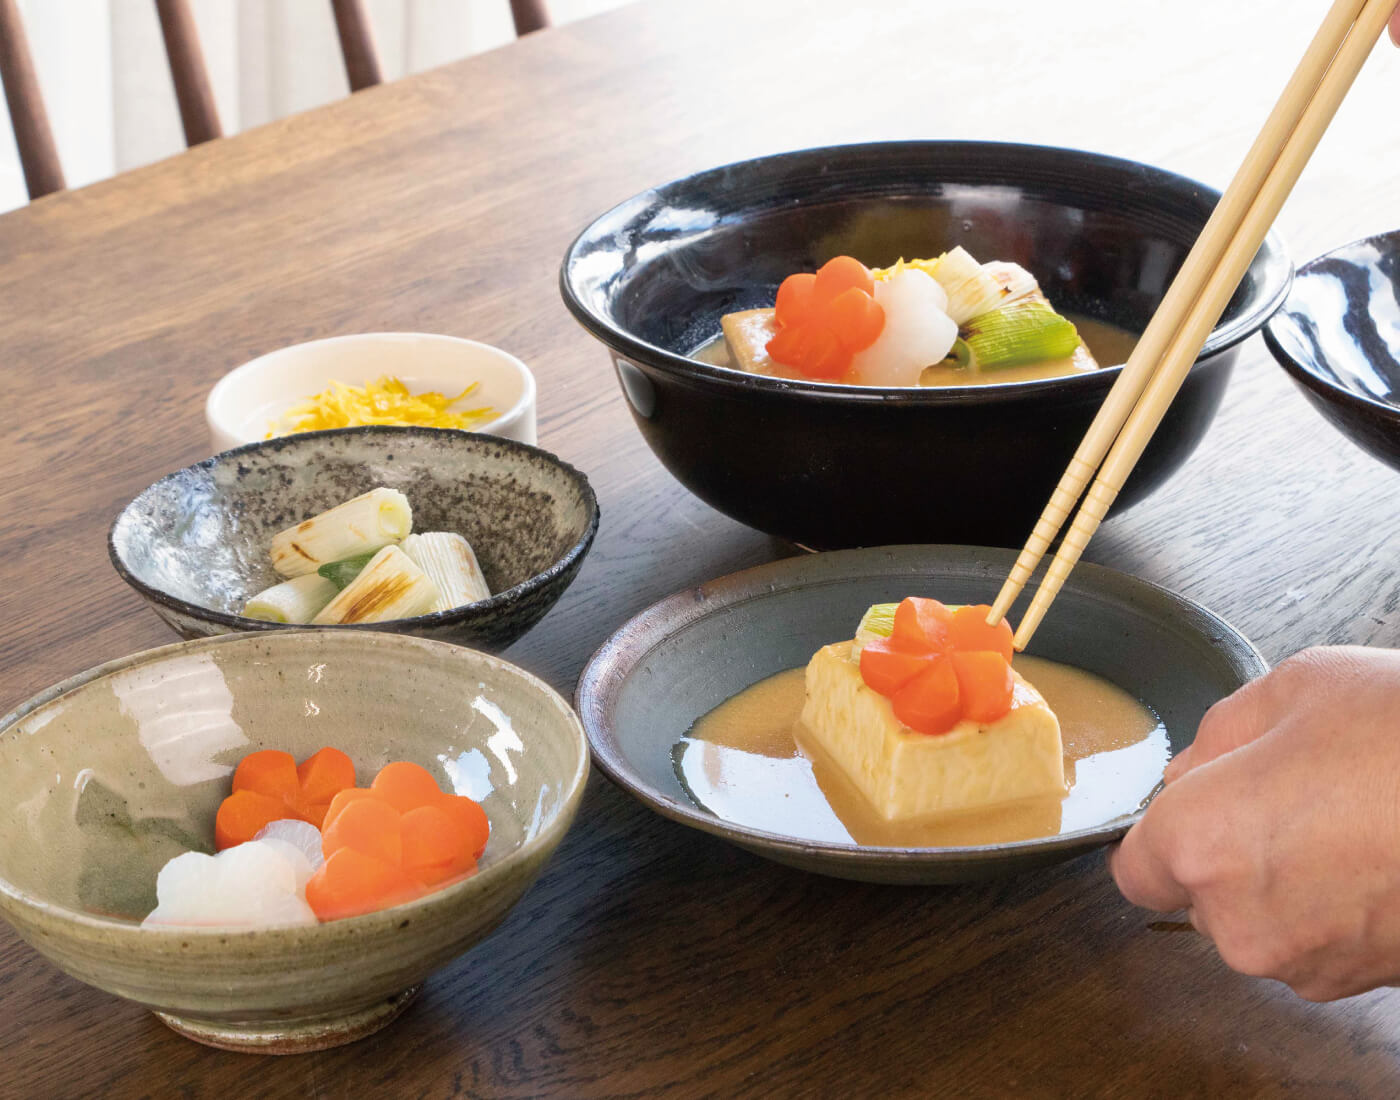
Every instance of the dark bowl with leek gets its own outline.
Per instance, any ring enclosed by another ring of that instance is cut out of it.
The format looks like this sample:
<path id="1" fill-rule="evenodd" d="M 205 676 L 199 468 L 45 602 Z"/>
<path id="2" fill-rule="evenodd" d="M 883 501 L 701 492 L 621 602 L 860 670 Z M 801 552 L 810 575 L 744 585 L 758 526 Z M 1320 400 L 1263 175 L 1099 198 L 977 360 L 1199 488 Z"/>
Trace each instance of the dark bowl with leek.
<path id="1" fill-rule="evenodd" d="M 883 388 L 778 378 L 700 362 L 691 353 L 718 333 L 722 315 L 772 304 L 782 278 L 847 253 L 874 267 L 963 247 L 981 260 L 1013 261 L 1032 273 L 1056 310 L 1140 334 L 1219 198 L 1216 190 L 1145 164 L 1069 149 L 985 142 L 901 142 L 835 147 L 780 154 L 710 170 L 643 192 L 597 218 L 570 246 L 561 269 L 561 292 L 574 317 L 607 348 L 623 394 L 647 443 L 669 470 L 698 497 L 744 524 L 816 548 L 926 542 L 1021 545 L 1119 371 L 1115 366 L 1067 377 L 966 386 Z M 1200 442 L 1220 403 L 1241 343 L 1260 330 L 1287 295 L 1293 266 L 1272 235 L 1258 253 L 1158 432 L 1119 496 L 1117 509 L 1133 506 L 1165 481 Z"/>

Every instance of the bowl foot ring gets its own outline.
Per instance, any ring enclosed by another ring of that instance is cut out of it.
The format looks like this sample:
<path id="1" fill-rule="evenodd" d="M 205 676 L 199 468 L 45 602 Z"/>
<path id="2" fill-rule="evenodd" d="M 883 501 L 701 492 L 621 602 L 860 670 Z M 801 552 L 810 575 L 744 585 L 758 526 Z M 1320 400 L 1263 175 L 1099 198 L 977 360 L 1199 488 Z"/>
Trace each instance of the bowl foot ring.
<path id="1" fill-rule="evenodd" d="M 421 989 L 421 983 L 349 1015 L 318 1018 L 310 1021 L 256 1025 L 231 1025 L 189 1018 L 157 1011 L 153 1014 L 176 1033 L 205 1045 L 234 1052 L 284 1055 L 306 1053 L 347 1044 L 372 1035 L 396 1019 L 414 1001 Z"/>

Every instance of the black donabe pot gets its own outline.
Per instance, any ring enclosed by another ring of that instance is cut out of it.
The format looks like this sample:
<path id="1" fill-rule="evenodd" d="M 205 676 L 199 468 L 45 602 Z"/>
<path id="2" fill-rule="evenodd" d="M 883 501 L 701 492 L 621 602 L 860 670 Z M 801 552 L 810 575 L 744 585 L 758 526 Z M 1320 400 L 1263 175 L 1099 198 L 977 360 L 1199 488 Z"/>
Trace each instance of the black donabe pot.
<path id="1" fill-rule="evenodd" d="M 698 174 L 640 194 L 599 217 L 570 245 L 561 270 L 561 294 L 576 319 L 609 349 L 627 401 L 649 446 L 680 481 L 710 505 L 755 528 L 819 548 L 917 542 L 1022 543 L 1118 372 L 1116 368 L 1070 378 L 966 388 L 880 389 L 760 377 L 698 362 L 685 355 L 717 331 L 723 313 L 772 303 L 780 279 L 845 252 L 877 266 L 962 245 L 980 259 L 1013 260 L 1029 268 L 1060 309 L 1141 331 L 1220 196 L 1201 184 L 1149 166 L 1081 151 L 986 142 L 899 142 L 810 150 L 761 158 Z M 1145 497 L 1179 467 L 1201 439 L 1221 400 L 1240 342 L 1259 330 L 1285 297 L 1293 270 L 1279 241 L 1268 238 L 1117 503 L 1121 509 Z"/>

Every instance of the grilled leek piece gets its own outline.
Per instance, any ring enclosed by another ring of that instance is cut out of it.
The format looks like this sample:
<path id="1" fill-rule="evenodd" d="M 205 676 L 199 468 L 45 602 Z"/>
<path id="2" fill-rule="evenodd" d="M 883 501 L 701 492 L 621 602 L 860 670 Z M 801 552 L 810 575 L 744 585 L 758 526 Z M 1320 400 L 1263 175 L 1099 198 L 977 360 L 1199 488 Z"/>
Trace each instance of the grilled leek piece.
<path id="1" fill-rule="evenodd" d="M 427 532 L 408 536 L 400 545 L 404 553 L 415 562 L 434 583 L 440 595 L 431 611 L 442 611 L 490 598 L 491 593 L 476 556 L 469 542 L 459 534 L 447 532 Z"/>
<path id="2" fill-rule="evenodd" d="M 408 535 L 412 528 L 412 512 L 407 498 L 397 490 L 379 487 L 278 533 L 272 540 L 271 553 L 273 568 L 282 576 L 293 577 L 316 572 L 321 565 L 373 552 Z"/>
<path id="3" fill-rule="evenodd" d="M 339 590 L 333 582 L 315 573 L 308 573 L 279 583 L 251 597 L 243 608 L 243 616 L 264 621 L 282 623 L 309 623 L 330 601 Z"/>
<path id="4" fill-rule="evenodd" d="M 1074 355 L 1081 345 L 1081 339 L 1073 323 L 1057 313 L 1042 297 L 1024 299 L 976 318 L 962 329 L 961 338 L 972 369 L 987 369 L 1066 359 Z"/>
<path id="5" fill-rule="evenodd" d="M 438 590 L 430 578 L 396 545 L 388 545 L 376 553 L 363 570 L 312 619 L 314 625 L 329 625 L 378 622 L 407 618 L 428 613 L 438 599 Z"/>

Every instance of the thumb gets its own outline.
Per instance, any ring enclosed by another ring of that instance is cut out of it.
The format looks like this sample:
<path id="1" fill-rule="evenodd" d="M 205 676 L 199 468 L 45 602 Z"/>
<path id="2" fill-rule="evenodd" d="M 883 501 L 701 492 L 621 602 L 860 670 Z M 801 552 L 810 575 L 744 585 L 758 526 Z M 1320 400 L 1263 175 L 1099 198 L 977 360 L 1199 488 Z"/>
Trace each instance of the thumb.
<path id="1" fill-rule="evenodd" d="M 1395 13 L 1392 15 L 1389 26 L 1391 39 L 1398 46 L 1400 46 L 1400 7 L 1398 7 Z"/>

